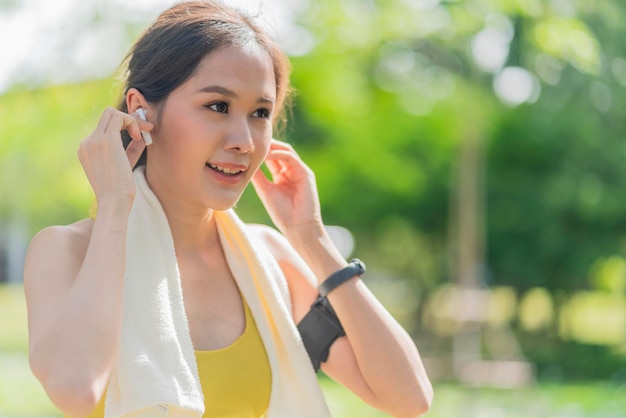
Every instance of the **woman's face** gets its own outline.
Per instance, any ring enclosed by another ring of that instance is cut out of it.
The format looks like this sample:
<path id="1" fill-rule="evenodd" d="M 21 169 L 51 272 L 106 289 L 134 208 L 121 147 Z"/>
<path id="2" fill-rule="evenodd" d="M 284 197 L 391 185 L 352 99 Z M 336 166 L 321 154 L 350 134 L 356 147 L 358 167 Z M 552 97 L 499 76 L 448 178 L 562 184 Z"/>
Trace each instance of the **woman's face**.
<path id="1" fill-rule="evenodd" d="M 234 206 L 254 173 L 260 166 L 268 152 L 272 136 L 272 114 L 276 97 L 276 86 L 272 63 L 267 53 L 255 45 L 245 46 L 230 46 L 219 49 L 206 56 L 199 64 L 193 76 L 170 94 L 161 107 L 152 110 L 153 115 L 159 114 L 155 128 L 152 132 L 154 143 L 149 146 L 146 171 L 149 184 L 161 199 L 174 199 L 203 207 L 224 210 Z"/>

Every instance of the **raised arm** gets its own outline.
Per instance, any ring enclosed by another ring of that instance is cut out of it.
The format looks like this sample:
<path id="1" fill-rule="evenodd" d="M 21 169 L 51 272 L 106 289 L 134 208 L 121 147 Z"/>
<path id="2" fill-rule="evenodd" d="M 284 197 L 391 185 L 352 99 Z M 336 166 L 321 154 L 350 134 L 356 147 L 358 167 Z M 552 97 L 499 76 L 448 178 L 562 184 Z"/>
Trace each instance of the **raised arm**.
<path id="1" fill-rule="evenodd" d="M 78 155 L 96 196 L 99 208 L 95 221 L 87 219 L 67 227 L 50 227 L 39 232 L 32 240 L 27 253 L 24 276 L 24 282 L 28 314 L 29 338 L 29 358 L 32 369 L 53 402 L 63 413 L 78 417 L 88 415 L 96 405 L 105 390 L 118 343 L 121 325 L 126 247 L 126 234 L 128 217 L 134 197 L 134 186 L 131 169 L 144 148 L 137 120 L 133 116 L 108 108 L 103 114 L 96 130 L 80 144 Z M 120 137 L 121 129 L 127 129 L 134 140 L 125 152 Z M 142 121 L 141 129 L 151 130 L 151 124 Z"/>
<path id="2" fill-rule="evenodd" d="M 433 395 L 432 387 L 427 376 L 417 349 L 412 339 L 360 280 L 355 277 L 329 293 L 328 297 L 344 328 L 347 338 L 341 338 L 332 345 L 328 361 L 321 366 L 324 372 L 351 390 L 369 404 L 396 417 L 416 417 L 425 413 L 429 408 Z M 271 239 L 274 250 L 283 261 L 292 277 L 290 287 L 295 294 L 294 303 L 301 306 L 294 308 L 296 322 L 300 320 L 304 310 L 309 310 L 304 301 L 312 302 L 311 295 L 314 291 L 309 283 L 319 284 L 331 274 L 347 265 L 327 234 L 322 222 L 314 175 L 289 145 L 274 141 L 266 162 L 273 178 L 270 182 L 260 171 L 256 174 L 253 182 L 273 221 L 288 241 L 281 243 L 281 237 Z M 295 280 L 292 275 L 299 275 L 303 280 Z"/>

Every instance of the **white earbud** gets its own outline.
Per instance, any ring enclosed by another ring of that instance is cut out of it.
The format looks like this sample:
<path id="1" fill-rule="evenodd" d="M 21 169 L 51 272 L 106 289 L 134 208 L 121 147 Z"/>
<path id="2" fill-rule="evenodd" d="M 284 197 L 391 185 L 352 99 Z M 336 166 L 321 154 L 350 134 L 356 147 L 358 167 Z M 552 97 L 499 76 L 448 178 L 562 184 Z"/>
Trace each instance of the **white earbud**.
<path id="1" fill-rule="evenodd" d="M 149 132 L 145 131 L 142 130 L 141 132 L 145 142 L 146 146 L 152 144 L 153 142 L 152 138 Z M 146 116 L 145 110 L 142 108 L 137 108 L 137 113 L 142 120 L 147 121 Z"/>

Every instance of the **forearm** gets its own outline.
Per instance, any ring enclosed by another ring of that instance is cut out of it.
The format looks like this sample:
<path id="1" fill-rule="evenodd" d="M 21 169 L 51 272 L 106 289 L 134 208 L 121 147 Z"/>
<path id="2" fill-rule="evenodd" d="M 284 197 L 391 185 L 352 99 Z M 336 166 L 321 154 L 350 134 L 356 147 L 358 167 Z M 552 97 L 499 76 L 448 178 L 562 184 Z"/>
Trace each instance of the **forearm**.
<path id="1" fill-rule="evenodd" d="M 432 388 L 423 366 L 419 353 L 412 339 L 360 280 L 353 279 L 342 285 L 328 295 L 329 300 L 341 322 L 351 346 L 361 374 L 375 396 L 377 405 L 396 416 L 415 416 L 398 412 L 400 411 L 424 411 L 428 409 L 432 395 Z"/>
<path id="2" fill-rule="evenodd" d="M 426 410 L 432 397 L 432 388 L 426 374 L 417 349 L 411 338 L 387 311 L 361 281 L 355 277 L 332 291 L 328 297 L 344 328 L 360 372 L 376 399 L 376 404 L 391 412 L 405 411 Z M 288 238 L 296 250 L 312 269 L 320 283 L 334 272 L 342 268 L 347 264 L 334 246 L 322 227 L 291 232 Z"/>
<path id="3" fill-rule="evenodd" d="M 117 202 L 110 204 L 102 204 L 99 208 L 98 216 L 94 223 L 89 244 L 81 267 L 71 286 L 55 311 L 32 344 L 31 362 L 39 377 L 48 382 L 51 387 L 58 386 L 68 390 L 75 385 L 93 386 L 97 392 L 105 387 L 118 343 L 121 324 L 123 300 L 123 290 L 126 250 L 126 229 L 129 207 Z"/>

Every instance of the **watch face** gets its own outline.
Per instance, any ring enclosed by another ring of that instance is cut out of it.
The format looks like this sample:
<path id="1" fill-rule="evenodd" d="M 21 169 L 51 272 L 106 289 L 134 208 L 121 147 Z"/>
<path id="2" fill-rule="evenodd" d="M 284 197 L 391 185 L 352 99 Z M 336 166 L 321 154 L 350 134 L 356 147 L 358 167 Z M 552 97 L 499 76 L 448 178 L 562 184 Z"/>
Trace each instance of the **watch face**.
<path id="1" fill-rule="evenodd" d="M 365 272 L 366 271 L 366 267 L 365 265 L 360 259 L 356 258 L 351 260 L 351 263 L 353 263 L 358 267 L 359 271 L 357 274 L 358 276 L 362 276 Z"/>

